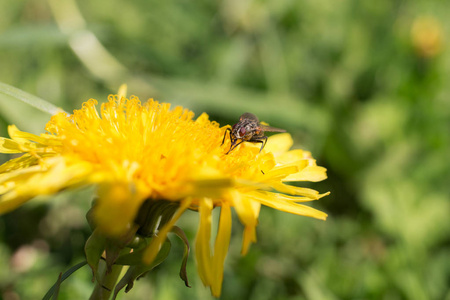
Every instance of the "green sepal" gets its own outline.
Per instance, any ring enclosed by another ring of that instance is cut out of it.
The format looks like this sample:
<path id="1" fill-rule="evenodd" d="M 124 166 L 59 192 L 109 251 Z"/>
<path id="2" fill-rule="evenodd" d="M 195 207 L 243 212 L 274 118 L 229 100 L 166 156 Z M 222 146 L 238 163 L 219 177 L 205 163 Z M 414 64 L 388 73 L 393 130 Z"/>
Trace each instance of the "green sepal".
<path id="1" fill-rule="evenodd" d="M 171 245 L 170 241 L 166 239 L 156 257 L 152 263 L 148 265 L 143 263 L 143 256 L 145 252 L 145 247 L 139 250 L 129 254 L 124 255 L 120 257 L 116 260 L 116 264 L 122 264 L 131 265 L 126 273 L 116 286 L 114 292 L 113 300 L 117 298 L 118 292 L 126 286 L 125 291 L 126 293 L 132 289 L 135 280 L 143 276 L 166 259 L 170 251 Z"/>
<path id="2" fill-rule="evenodd" d="M 151 240 L 151 238 L 147 238 L 137 235 L 135 235 L 131 242 L 126 246 L 133 249 L 138 249 L 144 247 L 148 244 L 148 240 Z"/>
<path id="3" fill-rule="evenodd" d="M 102 254 L 105 249 L 106 245 L 106 239 L 96 228 L 86 242 L 85 247 L 85 253 L 87 262 L 91 269 L 93 274 L 93 281 L 97 280 L 97 282 L 101 282 L 98 272 L 98 267 Z"/>
<path id="4" fill-rule="evenodd" d="M 143 264 L 143 257 L 146 250 L 146 247 L 150 242 L 152 238 L 148 238 L 144 240 L 145 244 L 143 243 L 140 248 L 136 249 L 133 249 L 133 252 L 122 255 L 116 259 L 115 264 L 118 265 L 134 266 L 136 265 Z"/>
<path id="5" fill-rule="evenodd" d="M 134 221 L 139 227 L 138 234 L 145 237 L 151 237 L 155 235 L 166 223 L 170 221 L 176 211 L 179 207 L 179 203 L 171 201 L 163 200 L 154 200 L 148 199 L 142 204 L 136 217 Z"/>
<path id="6" fill-rule="evenodd" d="M 86 214 L 86 219 L 88 223 L 88 224 L 92 231 L 94 231 L 96 228 L 97 227 L 95 223 L 94 216 L 94 207 L 96 204 L 97 200 L 96 196 L 92 201 L 91 207 Z"/>
<path id="7" fill-rule="evenodd" d="M 179 274 L 181 279 L 185 282 L 186 287 L 191 287 L 188 281 L 186 268 L 187 264 L 188 257 L 190 252 L 190 247 L 189 242 L 183 230 L 177 226 L 173 226 L 172 230 L 171 231 L 179 237 L 184 243 L 184 250 L 182 263 Z"/>
<path id="8" fill-rule="evenodd" d="M 112 267 L 115 263 L 120 254 L 122 254 L 125 247 L 131 242 L 132 242 L 136 233 L 137 227 L 134 227 L 128 231 L 128 232 L 121 236 L 116 238 L 107 238 L 105 248 L 105 259 L 107 267 L 107 273 L 111 272 Z"/>

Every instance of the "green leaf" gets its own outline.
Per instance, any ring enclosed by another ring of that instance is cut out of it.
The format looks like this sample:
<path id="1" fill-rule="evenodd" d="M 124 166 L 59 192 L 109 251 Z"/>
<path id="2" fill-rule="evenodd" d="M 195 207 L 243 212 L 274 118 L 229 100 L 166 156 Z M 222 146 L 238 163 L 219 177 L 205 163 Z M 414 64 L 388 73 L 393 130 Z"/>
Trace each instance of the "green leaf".
<path id="1" fill-rule="evenodd" d="M 38 109 L 51 115 L 55 115 L 57 113 L 62 110 L 47 101 L 14 87 L 13 87 L 2 82 L 0 82 L 0 95 L 5 95 L 10 97 L 15 100 L 23 102 L 33 107 Z"/>
<path id="2" fill-rule="evenodd" d="M 50 300 L 50 296 L 51 298 L 55 293 L 56 297 L 56 298 L 53 299 L 57 299 L 57 295 L 59 291 L 59 288 L 62 282 L 70 276 L 76 271 L 82 267 L 87 264 L 87 260 L 82 262 L 72 267 L 64 273 L 59 275 L 57 282 L 53 285 L 45 295 L 42 300 Z"/>
<path id="3" fill-rule="evenodd" d="M 60 273 L 58 277 L 58 279 L 54 286 L 55 286 L 55 289 L 53 295 L 52 300 L 57 300 L 59 296 L 59 292 L 62 281 L 62 273 Z"/>

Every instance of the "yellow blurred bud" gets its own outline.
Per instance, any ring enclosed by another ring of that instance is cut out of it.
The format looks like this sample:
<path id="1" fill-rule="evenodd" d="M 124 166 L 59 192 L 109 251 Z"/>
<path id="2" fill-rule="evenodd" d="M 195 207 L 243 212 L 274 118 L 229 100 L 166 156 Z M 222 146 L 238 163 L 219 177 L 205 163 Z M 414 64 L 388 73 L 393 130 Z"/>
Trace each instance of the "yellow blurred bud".
<path id="1" fill-rule="evenodd" d="M 415 19 L 412 25 L 411 32 L 411 41 L 413 46 L 419 55 L 423 57 L 429 58 L 434 57 L 439 54 L 442 50 L 443 46 L 443 37 L 442 26 L 438 20 L 431 16 L 422 16 Z"/>

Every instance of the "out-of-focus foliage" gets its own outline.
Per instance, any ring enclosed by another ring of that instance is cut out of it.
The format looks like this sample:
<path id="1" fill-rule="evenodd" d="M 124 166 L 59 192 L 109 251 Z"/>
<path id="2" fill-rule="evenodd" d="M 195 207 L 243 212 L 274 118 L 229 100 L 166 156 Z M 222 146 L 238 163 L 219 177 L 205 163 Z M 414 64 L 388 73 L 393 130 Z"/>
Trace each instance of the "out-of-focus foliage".
<path id="1" fill-rule="evenodd" d="M 330 214 L 328 221 L 323 222 L 262 209 L 258 231 L 258 242 L 244 259 L 239 254 L 241 226 L 236 225 L 226 266 L 222 299 L 450 299 L 450 184 L 450 52 L 450 5 L 445 1 L 380 1 L 284 0 L 259 1 L 237 0 L 213 1 L 67 1 L 8 0 L 0 2 L 0 80 L 45 99 L 69 111 L 89 98 L 103 100 L 122 83 L 129 83 L 129 91 L 143 99 L 152 97 L 188 107 L 199 113 L 205 111 L 222 124 L 234 123 L 242 112 L 250 111 L 272 125 L 285 128 L 294 135 L 298 147 L 309 149 L 328 170 L 329 180 L 313 186 L 323 192 L 330 190 L 333 194 L 313 204 Z M 22 208 L 0 218 L 0 291 L 3 299 L 33 299 L 42 297 L 62 272 L 83 259 L 83 245 L 90 232 L 83 216 L 90 204 L 84 191 L 71 191 L 48 201 L 33 201 Z M 177 276 L 184 246 L 173 238 L 173 249 L 167 261 L 137 283 L 126 299 L 210 299 L 209 292 L 201 286 L 192 257 L 188 263 L 188 274 L 193 287 L 189 290 Z M 0 133 L 5 137 L 7 124 L 16 124 L 23 130 L 42 132 L 46 117 L 28 107 L 12 104 L 11 99 L 0 97 Z M 60 299 L 87 299 L 92 287 L 89 270 L 83 268 L 61 285 Z M 179 222 L 193 244 L 197 223 L 197 214 L 189 213 Z M 97 40 L 105 47 L 96 49 Z"/>

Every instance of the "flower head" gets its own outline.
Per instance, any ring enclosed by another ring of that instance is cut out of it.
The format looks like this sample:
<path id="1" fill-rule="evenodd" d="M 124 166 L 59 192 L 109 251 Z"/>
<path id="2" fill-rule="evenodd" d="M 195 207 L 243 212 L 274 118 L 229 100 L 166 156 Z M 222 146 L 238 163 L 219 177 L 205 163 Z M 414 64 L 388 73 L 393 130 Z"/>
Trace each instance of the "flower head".
<path id="1" fill-rule="evenodd" d="M 255 229 L 257 224 L 261 204 L 286 212 L 322 219 L 326 219 L 326 214 L 300 203 L 316 200 L 327 194 L 320 194 L 314 190 L 285 184 L 291 181 L 319 181 L 326 178 L 326 170 L 318 166 L 310 153 L 302 150 L 289 150 L 293 142 L 288 133 L 271 136 L 261 154 L 259 147 L 250 143 L 244 143 L 227 155 L 230 144 L 229 140 L 221 145 L 226 128 L 208 119 L 205 113 L 195 119 L 191 111 L 178 107 L 170 110 L 170 104 L 150 100 L 143 104 L 135 97 L 110 96 L 107 102 L 97 109 L 97 101 L 92 99 L 84 103 L 82 108 L 71 114 L 61 112 L 53 116 L 46 126 L 47 133 L 39 136 L 20 131 L 14 126 L 9 127 L 10 139 L 0 137 L 0 153 L 25 153 L 0 166 L 0 213 L 8 212 L 35 196 L 45 194 L 53 194 L 63 189 L 84 185 L 98 186 L 96 203 L 92 211 L 94 225 L 106 236 L 121 236 L 136 226 L 136 220 L 143 203 L 149 201 L 171 203 L 171 215 L 163 222 L 159 219 L 153 230 L 154 238 L 146 250 L 143 260 L 149 263 L 154 259 L 174 224 L 186 209 L 198 210 L 200 219 L 196 242 L 196 252 L 199 274 L 205 285 L 210 286 L 214 295 L 220 295 L 224 262 L 229 244 L 231 229 L 231 208 L 233 207 L 244 226 L 242 253 L 246 253 L 251 243 L 256 241 Z M 220 221 L 214 247 L 210 248 L 212 209 L 220 207 Z"/>
<path id="2" fill-rule="evenodd" d="M 411 32 L 410 32 L 412 44 L 416 51 L 419 55 L 425 58 L 431 58 L 435 57 L 442 52 L 444 44 L 444 39 L 445 35 L 443 32 L 442 25 L 436 17 L 430 16 L 418 16 L 414 21 L 411 28 Z"/>

